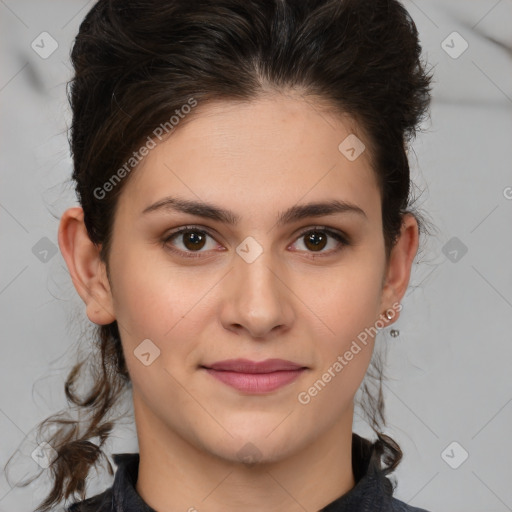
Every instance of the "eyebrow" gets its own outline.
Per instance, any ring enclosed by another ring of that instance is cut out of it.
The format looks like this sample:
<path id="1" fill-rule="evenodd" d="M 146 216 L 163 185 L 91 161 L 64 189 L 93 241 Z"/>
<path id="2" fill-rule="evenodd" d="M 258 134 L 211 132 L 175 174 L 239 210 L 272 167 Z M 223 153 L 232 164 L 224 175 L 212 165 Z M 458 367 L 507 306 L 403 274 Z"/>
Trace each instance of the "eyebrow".
<path id="1" fill-rule="evenodd" d="M 141 215 L 147 214 L 151 212 L 162 211 L 166 212 L 177 211 L 192 215 L 206 218 L 231 225 L 236 225 L 241 218 L 233 212 L 209 203 L 177 198 L 169 196 L 162 199 L 144 209 Z M 362 216 L 367 217 L 366 213 L 358 206 L 349 202 L 341 200 L 334 199 L 329 201 L 319 202 L 314 202 L 306 204 L 293 206 L 278 215 L 277 225 L 282 225 L 291 223 L 306 218 L 338 214 L 339 213 L 355 213 Z"/>

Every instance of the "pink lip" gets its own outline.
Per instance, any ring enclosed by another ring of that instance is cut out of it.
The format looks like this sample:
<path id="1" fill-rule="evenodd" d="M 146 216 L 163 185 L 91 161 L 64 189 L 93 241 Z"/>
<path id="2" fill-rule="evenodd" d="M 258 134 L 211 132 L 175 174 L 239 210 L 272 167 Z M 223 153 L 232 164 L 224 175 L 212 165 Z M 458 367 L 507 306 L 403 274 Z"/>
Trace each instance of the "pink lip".
<path id="1" fill-rule="evenodd" d="M 293 362 L 280 359 L 269 359 L 260 362 L 243 359 L 232 359 L 218 362 L 207 366 L 203 366 L 209 374 L 226 384 L 231 386 L 238 390 L 250 393 L 264 393 L 272 391 L 292 382 L 299 377 L 306 368 Z"/>

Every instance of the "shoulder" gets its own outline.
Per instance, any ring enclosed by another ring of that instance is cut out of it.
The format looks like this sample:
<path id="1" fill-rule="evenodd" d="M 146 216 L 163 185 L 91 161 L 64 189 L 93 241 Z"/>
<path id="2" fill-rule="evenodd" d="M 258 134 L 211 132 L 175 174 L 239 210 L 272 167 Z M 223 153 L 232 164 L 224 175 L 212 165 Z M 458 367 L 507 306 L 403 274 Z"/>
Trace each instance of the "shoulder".
<path id="1" fill-rule="evenodd" d="M 393 497 L 391 500 L 391 505 L 390 512 L 430 512 L 425 509 L 416 507 L 409 505 L 404 502 Z"/>
<path id="2" fill-rule="evenodd" d="M 65 512 L 111 512 L 112 496 L 112 488 L 110 488 L 100 494 L 94 496 L 82 501 L 73 503 L 67 508 Z"/>

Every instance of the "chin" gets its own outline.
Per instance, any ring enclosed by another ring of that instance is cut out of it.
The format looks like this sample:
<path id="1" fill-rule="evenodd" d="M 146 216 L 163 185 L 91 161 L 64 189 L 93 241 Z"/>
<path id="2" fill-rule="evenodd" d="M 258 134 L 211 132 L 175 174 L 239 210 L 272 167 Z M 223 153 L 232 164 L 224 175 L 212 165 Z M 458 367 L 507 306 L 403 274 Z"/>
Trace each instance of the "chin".
<path id="1" fill-rule="evenodd" d="M 209 451 L 216 456 L 231 462 L 243 463 L 249 465 L 275 463 L 285 459 L 298 449 L 301 444 L 299 440 L 295 441 L 285 429 L 278 433 L 276 426 L 280 422 L 275 422 L 270 428 L 260 429 L 247 429 L 242 432 L 227 429 L 233 434 L 233 438 L 227 434 L 222 439 L 216 440 L 209 439 L 202 448 Z"/>
<path id="2" fill-rule="evenodd" d="M 241 463 L 248 466 L 262 465 L 276 463 L 284 459 L 288 456 L 290 451 L 293 451 L 293 446 L 285 446 L 281 443 L 275 446 L 274 443 L 253 441 L 245 439 L 224 447 L 225 449 L 217 455 L 231 462 L 237 463 Z"/>

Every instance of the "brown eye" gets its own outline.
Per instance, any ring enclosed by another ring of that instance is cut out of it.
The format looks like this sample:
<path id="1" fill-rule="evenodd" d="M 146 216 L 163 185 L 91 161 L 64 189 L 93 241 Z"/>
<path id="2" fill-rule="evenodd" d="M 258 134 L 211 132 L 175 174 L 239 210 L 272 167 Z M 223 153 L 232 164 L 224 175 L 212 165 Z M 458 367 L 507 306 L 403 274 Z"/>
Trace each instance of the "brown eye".
<path id="1" fill-rule="evenodd" d="M 168 235 L 162 239 L 162 244 L 168 247 L 169 250 L 183 257 L 201 257 L 203 252 L 208 252 L 202 250 L 207 244 L 207 238 L 216 239 L 206 231 L 192 226 L 187 226 L 179 229 Z M 346 236 L 338 232 L 325 227 L 319 227 L 303 231 L 296 240 L 303 241 L 305 249 L 301 249 L 302 252 L 310 253 L 311 256 L 328 256 L 341 250 L 342 247 L 350 245 Z M 329 250 L 324 250 L 332 240 L 338 242 Z M 212 249 L 219 247 L 213 244 Z M 182 247 L 176 247 L 180 242 Z"/>
<path id="2" fill-rule="evenodd" d="M 306 240 L 305 245 L 313 251 L 322 250 L 325 246 L 327 242 L 327 237 L 322 232 L 318 231 L 313 231 L 308 234 L 304 235 Z"/>
<path id="3" fill-rule="evenodd" d="M 340 233 L 327 228 L 319 227 L 302 232 L 299 236 L 298 240 L 304 240 L 304 244 L 306 252 L 313 253 L 318 253 L 318 255 L 325 256 L 338 252 L 342 247 L 350 245 L 346 237 Z M 329 243 L 330 239 L 333 239 L 337 242 L 331 250 L 323 250 Z M 314 257 L 317 254 L 313 254 Z"/>
<path id="4" fill-rule="evenodd" d="M 185 227 L 171 233 L 162 240 L 163 245 L 168 247 L 173 252 L 186 257 L 200 257 L 204 251 L 202 251 L 207 242 L 207 237 L 214 239 L 208 232 L 194 227 Z M 181 247 L 175 248 L 181 243 Z M 215 248 L 215 244 L 212 244 L 212 248 Z"/>
<path id="5" fill-rule="evenodd" d="M 182 238 L 184 246 L 189 250 L 193 250 L 202 249 L 205 243 L 205 235 L 197 231 L 187 231 L 179 234 L 184 238 Z"/>

